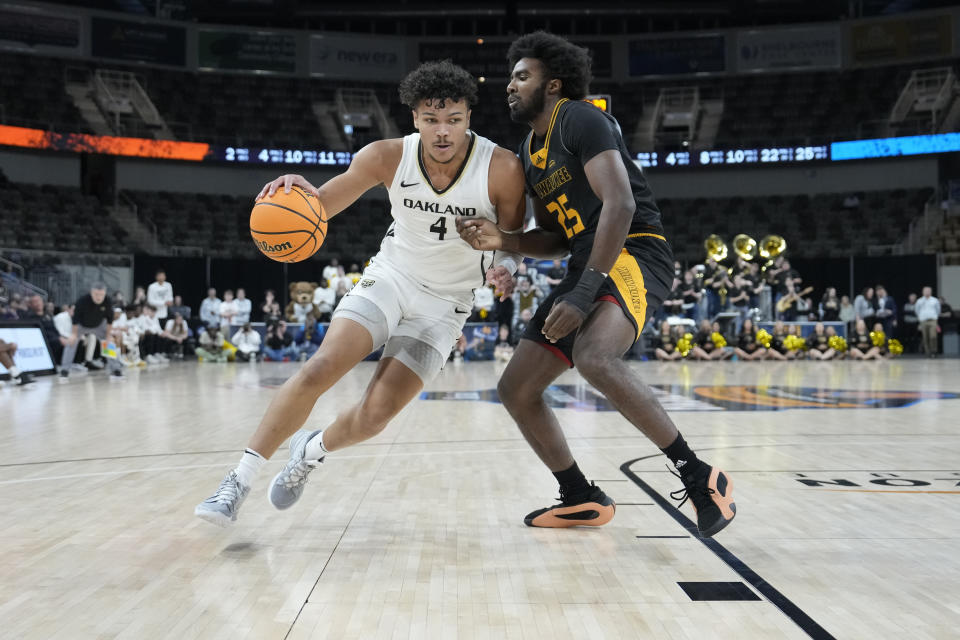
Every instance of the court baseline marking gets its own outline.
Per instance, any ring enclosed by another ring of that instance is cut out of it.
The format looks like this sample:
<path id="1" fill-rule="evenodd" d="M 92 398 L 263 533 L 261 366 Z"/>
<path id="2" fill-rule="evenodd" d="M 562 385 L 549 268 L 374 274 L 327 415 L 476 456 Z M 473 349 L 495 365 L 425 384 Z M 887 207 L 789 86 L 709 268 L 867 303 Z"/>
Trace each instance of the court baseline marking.
<path id="1" fill-rule="evenodd" d="M 670 516 L 694 538 L 701 542 L 723 562 L 750 584 L 768 600 L 803 630 L 807 635 L 816 640 L 836 640 L 833 636 L 817 623 L 812 618 L 755 572 L 740 559 L 714 539 L 700 537 L 695 523 L 688 518 L 635 473 L 630 467 L 635 463 L 664 455 L 659 453 L 630 460 L 621 465 L 620 470 L 662 508 Z"/>

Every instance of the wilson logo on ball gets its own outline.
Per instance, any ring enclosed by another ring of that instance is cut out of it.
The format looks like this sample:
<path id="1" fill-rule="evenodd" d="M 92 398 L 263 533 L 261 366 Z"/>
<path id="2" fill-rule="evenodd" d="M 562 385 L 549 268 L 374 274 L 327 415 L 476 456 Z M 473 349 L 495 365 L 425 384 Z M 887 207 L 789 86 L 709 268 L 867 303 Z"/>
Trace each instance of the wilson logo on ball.
<path id="1" fill-rule="evenodd" d="M 274 253 L 287 250 L 294 248 L 290 242 L 285 242 L 281 244 L 272 245 L 263 241 L 255 241 L 260 250 L 266 253 Z"/>

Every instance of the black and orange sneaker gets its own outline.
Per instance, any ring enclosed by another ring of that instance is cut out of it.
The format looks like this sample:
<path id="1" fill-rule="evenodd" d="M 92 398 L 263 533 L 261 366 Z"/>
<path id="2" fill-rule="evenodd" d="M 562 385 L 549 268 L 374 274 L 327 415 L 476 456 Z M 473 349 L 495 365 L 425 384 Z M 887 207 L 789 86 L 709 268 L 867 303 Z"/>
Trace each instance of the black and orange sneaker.
<path id="1" fill-rule="evenodd" d="M 692 474 L 681 476 L 675 473 L 683 482 L 685 488 L 671 493 L 671 499 L 680 500 L 678 510 L 689 498 L 697 515 L 697 526 L 701 537 L 711 537 L 727 526 L 736 515 L 736 506 L 732 497 L 733 483 L 727 474 L 719 469 L 704 463 Z"/>
<path id="2" fill-rule="evenodd" d="M 614 501 L 595 485 L 591 485 L 590 491 L 574 495 L 566 496 L 561 488 L 560 504 L 538 510 L 527 515 L 524 519 L 525 525 L 533 527 L 558 528 L 564 528 L 576 526 L 601 526 L 607 523 L 613 518 L 616 507 Z"/>

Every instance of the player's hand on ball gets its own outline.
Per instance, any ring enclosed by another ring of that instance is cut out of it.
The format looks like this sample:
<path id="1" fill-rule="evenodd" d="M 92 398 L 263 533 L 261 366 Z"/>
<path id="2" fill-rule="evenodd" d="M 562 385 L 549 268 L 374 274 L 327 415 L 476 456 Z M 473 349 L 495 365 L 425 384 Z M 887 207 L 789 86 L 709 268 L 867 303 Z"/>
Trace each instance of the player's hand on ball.
<path id="1" fill-rule="evenodd" d="M 570 333 L 578 329 L 587 316 L 577 307 L 561 300 L 555 303 L 545 321 L 542 330 L 545 337 L 553 344 Z"/>
<path id="2" fill-rule="evenodd" d="M 512 294 L 515 287 L 515 281 L 509 271 L 504 266 L 498 266 L 487 269 L 486 276 L 486 280 L 487 284 L 493 285 L 495 290 L 495 294 L 499 296 L 500 302 L 504 301 Z"/>
<path id="3" fill-rule="evenodd" d="M 297 174 L 285 174 L 266 184 L 254 200 L 259 200 L 265 197 L 272 197 L 281 186 L 285 193 L 289 193 L 292 186 L 298 186 L 311 193 L 315 196 L 319 198 L 319 190 L 302 176 Z"/>
<path id="4" fill-rule="evenodd" d="M 487 251 L 498 250 L 502 248 L 502 232 L 490 219 L 459 216 L 455 218 L 457 230 L 461 238 L 476 250 Z"/>

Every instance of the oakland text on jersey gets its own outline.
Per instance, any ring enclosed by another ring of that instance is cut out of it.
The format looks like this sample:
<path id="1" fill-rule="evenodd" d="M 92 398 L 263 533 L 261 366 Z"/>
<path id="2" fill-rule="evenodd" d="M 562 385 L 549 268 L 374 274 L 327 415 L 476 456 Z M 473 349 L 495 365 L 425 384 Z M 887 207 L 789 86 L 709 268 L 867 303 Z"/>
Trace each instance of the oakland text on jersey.
<path id="1" fill-rule="evenodd" d="M 452 205 L 442 205 L 436 202 L 427 202 L 420 200 L 416 200 L 409 198 L 404 198 L 403 201 L 404 206 L 410 209 L 439 214 L 470 216 L 476 216 L 477 212 L 476 207 L 460 207 Z"/>

